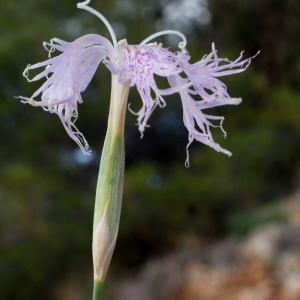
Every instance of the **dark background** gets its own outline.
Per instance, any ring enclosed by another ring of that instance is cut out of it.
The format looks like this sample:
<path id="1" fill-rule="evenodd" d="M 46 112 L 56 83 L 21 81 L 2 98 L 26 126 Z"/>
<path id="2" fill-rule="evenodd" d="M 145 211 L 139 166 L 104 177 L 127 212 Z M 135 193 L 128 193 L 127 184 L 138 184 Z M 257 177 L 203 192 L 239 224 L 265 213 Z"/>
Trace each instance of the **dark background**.
<path id="1" fill-rule="evenodd" d="M 206 1 L 146 0 L 120 0 L 102 1 L 92 0 L 90 5 L 105 15 L 116 31 L 118 40 L 126 37 L 129 44 L 137 44 L 154 32 L 165 29 L 180 29 L 188 38 L 187 49 L 192 57 L 191 62 L 196 62 L 211 51 L 211 43 L 215 42 L 219 56 L 234 60 L 243 49 L 245 58 L 260 52 L 246 72 L 221 79 L 226 83 L 230 96 L 244 98 L 241 105 L 211 109 L 212 114 L 225 116 L 224 127 L 228 134 L 224 141 L 220 129 L 213 130 L 214 140 L 233 153 L 231 158 L 195 141 L 190 148 L 190 169 L 184 166 L 188 133 L 182 123 L 182 108 L 178 94 L 167 99 L 167 106 L 163 109 L 157 108 L 149 120 L 150 126 L 141 140 L 137 129 L 135 116 L 128 112 L 126 122 L 126 161 L 124 197 L 119 235 L 108 279 L 111 284 L 123 273 L 134 269 L 152 257 L 157 257 L 181 245 L 184 236 L 192 235 L 207 243 L 229 235 L 239 238 L 246 234 L 255 223 L 255 211 L 260 207 L 278 200 L 296 190 L 300 181 L 300 119 L 299 114 L 300 104 L 300 2 L 296 0 L 277 1 L 273 0 L 210 0 Z M 27 83 L 22 73 L 28 63 L 32 64 L 48 59 L 41 42 L 57 37 L 70 42 L 86 33 L 97 33 L 109 38 L 107 29 L 95 16 L 76 8 L 76 1 L 2 0 L 0 6 L 0 256 L 0 295 L 3 300 L 56 299 L 53 292 L 67 281 L 74 281 L 86 294 L 86 300 L 91 297 L 92 283 L 91 239 L 94 197 L 100 156 L 106 130 L 110 93 L 110 73 L 104 65 L 100 65 L 90 85 L 83 94 L 84 104 L 79 106 L 79 118 L 76 124 L 86 137 L 94 154 L 88 158 L 83 156 L 77 146 L 67 135 L 58 117 L 22 103 L 13 96 L 30 96 L 43 82 Z M 139 109 L 142 101 L 133 87 L 128 97 L 133 109 Z M 177 50 L 178 39 L 161 37 L 157 39 L 173 51 Z M 281 218 L 275 213 L 274 218 Z"/>

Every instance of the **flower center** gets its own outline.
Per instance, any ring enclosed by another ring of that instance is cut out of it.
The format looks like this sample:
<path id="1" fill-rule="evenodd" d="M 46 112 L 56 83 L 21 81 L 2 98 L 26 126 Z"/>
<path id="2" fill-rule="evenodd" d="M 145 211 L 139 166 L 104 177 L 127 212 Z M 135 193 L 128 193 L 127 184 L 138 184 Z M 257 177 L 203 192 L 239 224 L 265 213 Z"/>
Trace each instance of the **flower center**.
<path id="1" fill-rule="evenodd" d="M 126 45 L 121 52 L 121 58 L 119 62 L 119 69 L 121 72 L 121 77 L 120 79 L 125 81 L 130 80 L 132 86 L 136 84 L 139 86 L 147 83 L 149 79 L 152 76 L 154 68 L 154 64 L 152 56 L 147 47 L 140 45 Z"/>

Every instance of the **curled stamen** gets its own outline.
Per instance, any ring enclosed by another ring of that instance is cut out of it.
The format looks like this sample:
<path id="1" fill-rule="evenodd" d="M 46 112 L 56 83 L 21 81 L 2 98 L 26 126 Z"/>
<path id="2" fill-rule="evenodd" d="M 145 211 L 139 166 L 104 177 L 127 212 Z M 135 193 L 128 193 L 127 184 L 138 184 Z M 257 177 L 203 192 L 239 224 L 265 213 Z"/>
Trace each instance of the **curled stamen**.
<path id="1" fill-rule="evenodd" d="M 87 6 L 90 2 L 92 0 L 86 0 L 86 1 L 78 3 L 77 6 L 78 8 L 82 8 L 82 6 Z"/>
<path id="2" fill-rule="evenodd" d="M 138 113 L 137 113 L 130 108 L 131 103 L 130 102 L 127 106 L 128 110 L 134 115 L 138 115 Z"/>
<path id="3" fill-rule="evenodd" d="M 116 36 L 114 31 L 112 27 L 106 18 L 99 12 L 92 8 L 88 6 L 87 6 L 90 2 L 92 0 L 86 0 L 86 1 L 78 3 L 77 6 L 79 9 L 83 9 L 93 14 L 99 18 L 105 25 L 109 31 L 110 34 L 113 42 L 114 47 L 117 53 L 118 53 L 118 45 Z"/>
<path id="4" fill-rule="evenodd" d="M 28 76 L 29 76 L 28 68 L 31 66 L 29 63 L 23 72 L 22 75 L 26 78 L 28 82 L 32 82 L 31 81 Z"/>
<path id="5" fill-rule="evenodd" d="M 194 139 L 192 135 L 189 135 L 188 141 L 189 139 L 189 141 L 186 147 L 186 157 L 185 166 L 187 169 L 190 165 L 189 164 L 189 147 L 192 143 Z"/>
<path id="6" fill-rule="evenodd" d="M 48 57 L 51 58 L 51 53 L 55 51 L 55 48 L 53 44 L 53 38 L 52 40 L 51 38 L 50 43 L 46 42 L 43 42 L 44 49 L 45 48 L 48 52 Z M 48 50 L 47 46 L 51 46 L 50 50 L 49 48 Z"/>
<path id="7" fill-rule="evenodd" d="M 180 32 L 175 30 L 164 30 L 151 35 L 147 38 L 145 39 L 140 43 L 141 45 L 146 44 L 151 40 L 159 36 L 170 34 L 172 34 L 177 35 L 181 37 L 183 41 L 178 44 L 179 49 L 184 49 L 186 47 L 187 43 L 186 37 Z"/>

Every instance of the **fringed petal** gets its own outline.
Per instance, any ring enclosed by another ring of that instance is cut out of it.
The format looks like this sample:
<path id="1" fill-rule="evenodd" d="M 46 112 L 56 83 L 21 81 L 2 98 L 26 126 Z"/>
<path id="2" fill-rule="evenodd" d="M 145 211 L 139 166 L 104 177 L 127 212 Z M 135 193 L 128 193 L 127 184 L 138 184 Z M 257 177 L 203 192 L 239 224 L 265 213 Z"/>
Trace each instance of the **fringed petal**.
<path id="1" fill-rule="evenodd" d="M 127 45 L 126 41 L 122 41 L 122 43 L 119 43 L 120 49 L 120 53 L 118 58 L 114 64 L 107 64 L 107 66 L 114 74 L 118 74 L 119 80 L 120 83 L 125 84 L 129 81 L 131 87 L 135 85 L 141 97 L 143 104 L 141 109 L 135 113 L 138 117 L 137 122 L 142 137 L 146 126 L 148 127 L 147 122 L 156 106 L 165 107 L 165 101 L 163 96 L 169 95 L 179 91 L 182 88 L 190 86 L 189 83 L 184 82 L 182 86 L 176 86 L 165 89 L 159 89 L 155 81 L 154 75 L 165 77 L 181 73 L 180 62 L 183 58 L 173 53 L 157 44 L 145 45 Z M 190 59 L 186 54 L 186 59 Z"/>
<path id="2" fill-rule="evenodd" d="M 199 104 L 200 101 L 196 101 L 190 96 L 188 87 L 179 91 L 183 107 L 183 121 L 185 126 L 188 130 L 189 134 L 189 142 L 187 146 L 187 151 L 188 151 L 188 147 L 194 139 L 207 145 L 215 149 L 216 151 L 221 152 L 231 157 L 231 152 L 223 148 L 218 144 L 214 142 L 210 129 L 210 127 L 220 127 L 224 134 L 226 134 L 222 127 L 222 124 L 224 117 L 219 117 L 207 115 L 202 112 L 202 109 L 207 108 L 204 104 Z M 171 86 L 177 85 L 181 85 L 184 80 L 181 76 L 175 75 L 168 78 Z M 210 120 L 216 120 L 221 123 L 217 126 L 211 123 Z M 186 165 L 188 165 L 188 152 L 187 153 L 187 158 Z"/>
<path id="3" fill-rule="evenodd" d="M 37 64 L 27 66 L 23 74 L 29 81 L 36 81 L 46 76 L 46 80 L 42 85 L 32 96 L 31 98 L 21 97 L 23 103 L 28 103 L 34 106 L 40 106 L 51 113 L 56 113 L 60 118 L 68 134 L 80 147 L 84 154 L 89 154 L 86 150 L 88 149 L 88 145 L 84 137 L 74 124 L 78 115 L 77 102 L 81 103 L 82 99 L 80 93 L 84 91 L 91 80 L 100 62 L 105 58 L 113 61 L 115 53 L 114 49 L 110 42 L 105 38 L 95 34 L 91 34 L 82 37 L 70 43 L 54 38 L 48 43 L 44 43 L 45 48 L 49 51 L 49 56 L 56 50 L 63 52 L 58 56 Z M 28 78 L 28 70 L 45 67 L 43 71 L 37 75 L 32 79 Z M 42 93 L 40 102 L 33 99 Z"/>
<path id="4" fill-rule="evenodd" d="M 181 60 L 180 65 L 187 78 L 184 78 L 179 75 L 173 75 L 168 77 L 169 83 L 171 87 L 182 87 L 179 91 L 181 97 L 183 108 L 183 120 L 185 125 L 189 132 L 189 142 L 187 146 L 187 159 L 186 163 L 188 166 L 188 147 L 194 139 L 203 143 L 213 148 L 217 151 L 231 156 L 231 152 L 222 148 L 219 144 L 215 143 L 211 135 L 210 127 L 220 127 L 226 138 L 226 133 L 222 126 L 224 117 L 214 116 L 204 114 L 203 110 L 214 107 L 224 105 L 237 105 L 241 103 L 242 99 L 238 98 L 231 98 L 227 92 L 226 85 L 215 77 L 225 76 L 242 72 L 248 67 L 253 57 L 242 61 L 242 54 L 234 61 L 218 58 L 216 49 L 212 43 L 212 53 L 206 56 L 200 61 L 190 65 L 187 59 Z M 215 125 L 210 121 L 218 121 L 220 125 Z M 195 100 L 192 96 L 200 97 L 200 100 Z M 188 84 L 184 87 L 183 84 Z"/>

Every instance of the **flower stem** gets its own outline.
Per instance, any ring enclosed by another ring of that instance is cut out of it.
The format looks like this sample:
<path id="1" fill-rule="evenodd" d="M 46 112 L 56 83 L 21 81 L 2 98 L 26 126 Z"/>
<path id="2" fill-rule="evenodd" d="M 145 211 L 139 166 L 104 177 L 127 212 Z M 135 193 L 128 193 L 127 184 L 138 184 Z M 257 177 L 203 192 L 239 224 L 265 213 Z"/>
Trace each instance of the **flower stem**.
<path id="1" fill-rule="evenodd" d="M 101 295 L 103 287 L 103 282 L 99 281 L 95 280 L 97 281 L 94 281 L 93 299 L 94 300 L 99 300 L 101 297 Z"/>
<path id="2" fill-rule="evenodd" d="M 100 166 L 96 194 L 93 231 L 93 252 L 94 274 L 94 289 L 93 300 L 100 300 L 102 289 L 115 245 L 119 226 L 123 189 L 125 157 L 124 144 L 124 125 L 128 94 L 129 88 L 119 83 L 116 75 L 112 76 L 112 90 L 110 108 L 107 132 L 101 157 Z"/>

